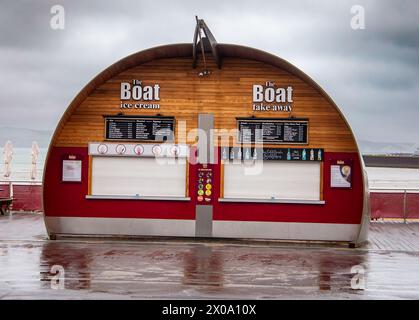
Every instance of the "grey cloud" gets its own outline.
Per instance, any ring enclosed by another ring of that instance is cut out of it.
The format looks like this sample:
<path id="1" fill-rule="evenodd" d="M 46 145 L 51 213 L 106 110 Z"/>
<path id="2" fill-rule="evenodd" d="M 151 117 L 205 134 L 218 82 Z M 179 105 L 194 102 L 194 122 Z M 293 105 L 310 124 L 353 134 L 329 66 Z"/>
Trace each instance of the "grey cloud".
<path id="1" fill-rule="evenodd" d="M 10 126 L 52 130 L 67 106 L 82 87 L 94 76 L 109 65 L 131 53 L 164 43 L 191 42 L 193 33 L 195 13 L 205 19 L 219 42 L 243 44 L 270 52 L 288 60 L 317 80 L 340 106 L 361 139 L 397 142 L 407 138 L 412 142 L 419 142 L 419 127 L 415 122 L 419 115 L 418 97 L 419 69 L 418 41 L 419 21 L 419 2 L 412 0 L 395 2 L 388 0 L 335 1 L 331 0 L 301 1 L 148 1 L 83 1 L 77 0 L 13 1 L 1 1 L 0 28 L 0 127 Z M 66 11 L 66 30 L 54 32 L 49 26 L 51 5 L 62 4 Z M 357 4 L 364 5 L 366 14 L 366 30 L 355 31 L 350 28 L 351 6 Z"/>

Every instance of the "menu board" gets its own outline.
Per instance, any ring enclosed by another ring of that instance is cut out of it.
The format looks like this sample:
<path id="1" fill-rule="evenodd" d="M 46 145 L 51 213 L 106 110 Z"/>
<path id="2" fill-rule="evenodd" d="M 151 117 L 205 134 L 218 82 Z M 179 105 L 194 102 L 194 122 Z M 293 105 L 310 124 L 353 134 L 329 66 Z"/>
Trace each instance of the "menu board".
<path id="1" fill-rule="evenodd" d="M 261 142 L 271 144 L 308 144 L 308 120 L 304 119 L 279 119 L 267 118 L 263 119 L 243 118 L 237 119 L 239 134 L 238 141 L 244 143 L 248 143 Z"/>
<path id="2" fill-rule="evenodd" d="M 352 169 L 350 165 L 346 164 L 335 164 L 330 166 L 331 185 L 329 185 L 333 188 L 351 188 L 351 173 Z"/>
<path id="3" fill-rule="evenodd" d="M 213 176 L 213 169 L 212 165 L 204 164 L 199 164 L 198 168 L 197 181 L 197 201 L 199 205 L 207 205 L 211 204 L 212 200 Z"/>
<path id="4" fill-rule="evenodd" d="M 82 161 L 80 160 L 63 160 L 62 173 L 62 181 L 65 182 L 81 182 L 82 174 Z"/>
<path id="5" fill-rule="evenodd" d="M 221 154 L 221 159 L 225 161 L 246 160 L 272 160 L 295 161 L 323 161 L 324 157 L 324 150 L 317 148 L 262 148 L 240 147 L 222 147 Z"/>
<path id="6" fill-rule="evenodd" d="M 174 124 L 175 120 L 174 117 L 105 117 L 106 140 L 127 140 L 150 141 L 174 141 Z"/>

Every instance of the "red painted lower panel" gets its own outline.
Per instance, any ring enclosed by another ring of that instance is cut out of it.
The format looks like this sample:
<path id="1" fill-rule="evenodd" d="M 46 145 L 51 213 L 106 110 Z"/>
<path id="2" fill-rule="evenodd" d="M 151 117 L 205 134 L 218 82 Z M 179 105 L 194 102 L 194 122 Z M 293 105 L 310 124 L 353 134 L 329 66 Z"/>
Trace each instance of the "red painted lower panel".
<path id="1" fill-rule="evenodd" d="M 407 194 L 406 203 L 406 218 L 415 219 L 419 219 L 419 194 L 417 193 L 409 193 L 411 194 Z"/>
<path id="2" fill-rule="evenodd" d="M 412 219 L 415 218 L 419 218 L 419 193 L 406 193 L 406 203 L 404 203 L 404 193 L 383 193 L 375 192 L 370 194 L 371 212 L 371 219 L 386 218 L 408 218 Z M 404 206 L 406 206 L 406 214 L 404 211 Z"/>
<path id="3" fill-rule="evenodd" d="M 42 185 L 33 185 L 29 184 L 25 185 L 12 185 L 13 191 L 13 201 L 12 205 L 11 210 L 16 211 L 42 211 Z M 1 185 L 0 198 L 10 198 L 10 189 L 9 185 Z"/>
<path id="4" fill-rule="evenodd" d="M 19 211 L 42 211 L 42 186 L 38 185 L 15 185 L 13 188 L 13 203 L 12 210 Z"/>
<path id="5" fill-rule="evenodd" d="M 214 206 L 214 220 L 246 221 L 310 222 L 325 223 L 359 224 L 361 219 L 363 204 L 363 192 L 364 188 L 361 173 L 361 167 L 358 155 L 354 153 L 334 153 L 326 152 L 324 157 L 323 172 L 323 198 L 327 204 L 322 205 L 294 204 L 272 204 L 250 203 L 224 203 L 216 202 Z M 334 189 L 330 188 L 330 165 L 337 160 L 353 161 L 352 176 L 352 189 Z M 215 176 L 215 185 L 220 185 L 220 177 L 219 174 Z M 214 199 L 219 198 L 220 190 L 215 190 Z M 214 170 L 219 173 L 219 169 Z"/>
<path id="6" fill-rule="evenodd" d="M 9 198 L 10 196 L 9 188 L 10 190 L 10 188 L 8 184 L 0 184 L 0 198 Z"/>
<path id="7" fill-rule="evenodd" d="M 189 176 L 189 190 L 192 200 L 187 202 L 169 201 L 123 200 L 89 200 L 85 199 L 88 189 L 88 159 L 87 148 L 53 148 L 47 164 L 44 185 L 44 197 L 45 215 L 50 216 L 98 217 L 143 218 L 176 219 L 195 219 L 196 196 L 196 165 L 190 165 Z M 357 153 L 325 153 L 323 174 L 324 186 L 323 193 L 326 204 L 322 205 L 229 203 L 221 203 L 217 201 L 220 194 L 220 164 L 214 165 L 214 186 L 213 190 L 214 204 L 214 220 L 301 222 L 336 223 L 356 224 L 360 223 L 363 203 L 363 184 L 359 159 Z M 330 189 L 330 164 L 337 160 L 353 160 L 352 189 Z M 61 183 L 62 158 L 67 155 L 76 155 L 83 160 L 82 175 L 82 183 Z"/>
<path id="8" fill-rule="evenodd" d="M 195 219 L 195 206 L 193 202 L 175 201 L 133 200 L 88 200 L 85 198 L 88 192 L 88 152 L 87 148 L 54 148 L 50 155 L 46 169 L 44 185 L 44 207 L 46 216 L 53 216 L 94 217 L 144 218 L 169 219 Z M 82 160 L 82 183 L 66 183 L 61 181 L 62 171 L 62 159 L 67 155 L 75 155 Z M 190 179 L 195 180 L 194 170 L 190 170 Z"/>

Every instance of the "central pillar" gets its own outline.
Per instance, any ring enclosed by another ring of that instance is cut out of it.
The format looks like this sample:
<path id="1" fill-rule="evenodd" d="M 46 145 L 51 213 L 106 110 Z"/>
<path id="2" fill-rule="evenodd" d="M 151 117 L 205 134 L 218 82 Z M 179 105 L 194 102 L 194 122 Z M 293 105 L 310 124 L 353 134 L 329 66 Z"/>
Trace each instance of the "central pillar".
<path id="1" fill-rule="evenodd" d="M 214 144 L 212 131 L 214 128 L 214 114 L 198 114 L 198 134 L 197 157 L 198 155 L 196 190 L 197 190 L 196 199 L 197 199 L 196 212 L 195 237 L 212 237 L 213 223 L 213 187 L 214 177 L 213 166 L 215 157 L 214 152 Z"/>

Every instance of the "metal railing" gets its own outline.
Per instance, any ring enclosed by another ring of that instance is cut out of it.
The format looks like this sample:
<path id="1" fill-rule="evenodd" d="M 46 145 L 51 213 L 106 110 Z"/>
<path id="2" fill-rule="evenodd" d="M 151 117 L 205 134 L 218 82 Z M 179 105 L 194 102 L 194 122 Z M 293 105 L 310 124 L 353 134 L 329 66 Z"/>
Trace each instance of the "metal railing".
<path id="1" fill-rule="evenodd" d="M 403 199 L 402 210 L 403 210 L 401 219 L 402 218 L 404 222 L 405 224 L 409 218 L 407 215 L 408 211 L 408 206 L 407 202 L 408 194 L 419 194 L 419 189 L 417 188 L 382 188 L 374 187 L 376 188 L 371 188 L 369 189 L 370 193 L 382 193 L 399 194 L 403 194 Z"/>
<path id="2" fill-rule="evenodd" d="M 2 191 L 4 191 L 5 190 L 1 187 L 4 186 L 8 186 L 9 190 L 9 193 L 10 197 L 13 197 L 13 187 L 16 185 L 32 185 L 30 186 L 37 185 L 42 185 L 42 181 L 40 180 L 0 180 L 0 190 L 3 189 Z"/>
<path id="3" fill-rule="evenodd" d="M 0 198 L 12 199 L 12 203 L 10 206 L 10 211 L 25 211 L 36 212 L 42 210 L 42 201 L 41 197 L 42 191 L 38 190 L 42 187 L 42 182 L 34 180 L 0 180 Z"/>

